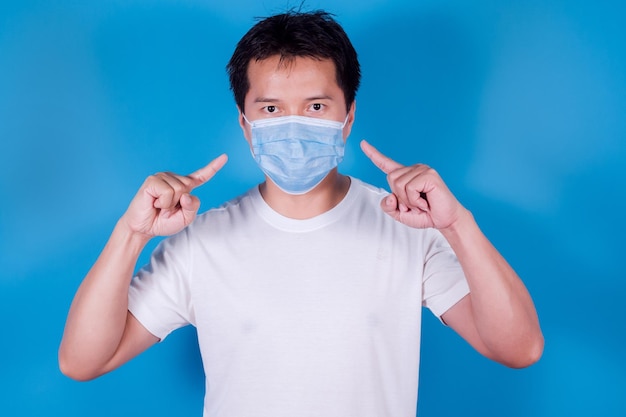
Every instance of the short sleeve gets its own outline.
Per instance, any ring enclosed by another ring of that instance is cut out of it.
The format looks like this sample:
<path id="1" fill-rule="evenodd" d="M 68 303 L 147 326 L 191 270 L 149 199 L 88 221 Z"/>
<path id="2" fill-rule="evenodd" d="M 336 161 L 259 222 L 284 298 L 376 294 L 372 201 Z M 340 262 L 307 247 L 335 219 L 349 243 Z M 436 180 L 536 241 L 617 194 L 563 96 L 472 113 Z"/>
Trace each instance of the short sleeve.
<path id="1" fill-rule="evenodd" d="M 129 290 L 129 312 L 151 333 L 162 340 L 174 330 L 193 322 L 193 311 L 188 269 L 189 247 L 186 230 L 174 236 L 163 240 L 152 253 L 149 264 L 140 269 L 131 282 Z"/>
<path id="2" fill-rule="evenodd" d="M 458 302 L 469 293 L 469 288 L 463 271 L 456 255 L 443 236 L 438 231 L 432 230 L 425 243 L 426 252 L 424 264 L 423 287 L 423 306 L 429 308 L 433 314 L 439 318 L 450 308 Z"/>

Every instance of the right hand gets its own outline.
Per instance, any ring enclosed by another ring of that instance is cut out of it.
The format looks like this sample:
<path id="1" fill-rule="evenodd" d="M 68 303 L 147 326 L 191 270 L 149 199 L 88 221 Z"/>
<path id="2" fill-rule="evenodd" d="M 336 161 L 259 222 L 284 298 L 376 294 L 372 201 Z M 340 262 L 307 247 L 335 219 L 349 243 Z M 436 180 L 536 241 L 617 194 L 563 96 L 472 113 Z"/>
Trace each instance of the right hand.
<path id="1" fill-rule="evenodd" d="M 204 184 L 209 180 L 224 166 L 228 159 L 226 154 L 222 154 L 204 167 L 186 176 L 165 172 L 155 174 L 147 178 L 136 195 L 131 202 L 126 212 L 121 219 L 131 231 L 149 238 L 157 236 L 169 236 L 182 230 L 194 220 L 201 203 L 198 198 L 189 194 L 193 189 Z"/>

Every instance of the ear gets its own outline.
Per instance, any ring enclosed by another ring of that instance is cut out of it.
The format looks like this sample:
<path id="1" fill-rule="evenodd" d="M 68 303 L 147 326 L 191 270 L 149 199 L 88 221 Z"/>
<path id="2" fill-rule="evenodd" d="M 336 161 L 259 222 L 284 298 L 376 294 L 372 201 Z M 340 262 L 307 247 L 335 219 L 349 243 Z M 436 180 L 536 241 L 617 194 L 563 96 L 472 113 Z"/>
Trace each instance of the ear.
<path id="1" fill-rule="evenodd" d="M 244 118 L 244 115 L 241 109 L 237 106 L 239 116 L 238 117 L 239 124 L 243 132 L 243 134 L 245 138 L 249 145 L 251 142 L 251 136 L 250 127 Z"/>
<path id="2" fill-rule="evenodd" d="M 343 134 L 344 142 L 345 142 L 350 134 L 353 124 L 355 120 L 356 104 L 356 100 L 354 100 L 351 105 L 347 115 L 347 118 L 346 123 L 343 129 Z"/>

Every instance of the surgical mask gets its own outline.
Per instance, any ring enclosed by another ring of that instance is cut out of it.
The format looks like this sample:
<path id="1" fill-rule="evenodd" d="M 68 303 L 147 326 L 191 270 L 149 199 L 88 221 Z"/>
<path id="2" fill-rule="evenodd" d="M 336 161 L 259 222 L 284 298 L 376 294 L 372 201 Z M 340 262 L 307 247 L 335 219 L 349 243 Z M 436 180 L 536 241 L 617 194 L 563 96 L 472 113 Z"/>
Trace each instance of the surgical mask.
<path id="1" fill-rule="evenodd" d="M 251 127 L 251 150 L 254 158 L 262 170 L 280 189 L 289 194 L 297 195 L 304 194 L 315 188 L 343 159 L 344 153 L 343 129 L 348 119 L 343 122 L 294 115 L 261 119 L 251 122 L 243 115 L 244 119 Z"/>

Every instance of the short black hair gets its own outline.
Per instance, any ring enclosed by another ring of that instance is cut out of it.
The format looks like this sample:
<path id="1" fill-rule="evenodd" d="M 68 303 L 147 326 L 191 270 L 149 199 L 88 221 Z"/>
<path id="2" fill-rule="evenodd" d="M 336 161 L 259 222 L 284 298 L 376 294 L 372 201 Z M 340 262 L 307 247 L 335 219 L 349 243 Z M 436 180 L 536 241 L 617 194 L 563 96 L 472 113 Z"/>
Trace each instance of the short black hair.
<path id="1" fill-rule="evenodd" d="M 332 59 L 336 69 L 336 80 L 344 94 L 348 111 L 354 101 L 360 82 L 360 67 L 355 49 L 344 30 L 335 20 L 332 14 L 321 10 L 306 12 L 292 10 L 262 19 L 247 32 L 238 43 L 232 56 L 226 67 L 236 104 L 243 113 L 245 97 L 249 90 L 248 67 L 252 60 L 260 61 L 279 54 L 281 62 L 293 60 L 297 57 L 306 57 L 320 59 Z"/>

